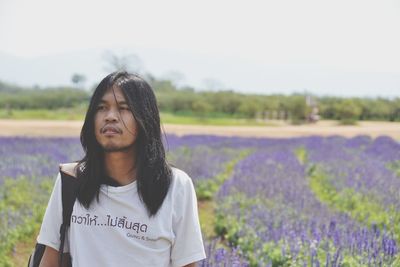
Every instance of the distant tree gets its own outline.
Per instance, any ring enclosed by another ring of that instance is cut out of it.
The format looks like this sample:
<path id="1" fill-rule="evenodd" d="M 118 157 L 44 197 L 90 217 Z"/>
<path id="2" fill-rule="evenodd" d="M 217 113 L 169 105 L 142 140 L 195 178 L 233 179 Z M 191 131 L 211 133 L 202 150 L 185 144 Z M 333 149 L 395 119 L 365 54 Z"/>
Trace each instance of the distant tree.
<path id="1" fill-rule="evenodd" d="M 224 86 L 223 83 L 216 79 L 212 78 L 207 78 L 203 80 L 203 85 L 204 85 L 206 90 L 215 91 L 223 89 Z"/>
<path id="2" fill-rule="evenodd" d="M 12 108 L 10 104 L 11 103 L 6 103 L 5 105 L 6 115 L 7 117 L 11 117 L 13 114 Z"/>
<path id="3" fill-rule="evenodd" d="M 198 96 L 194 93 L 188 92 L 183 92 L 179 91 L 171 94 L 167 94 L 169 95 L 169 107 L 168 109 L 174 112 L 188 112 L 192 111 L 192 104 Z"/>
<path id="4" fill-rule="evenodd" d="M 377 120 L 389 120 L 390 116 L 393 111 L 393 109 L 392 102 L 386 99 L 379 98 L 374 101 L 376 103 L 375 104 L 370 106 L 371 113 L 372 117 L 372 119 Z"/>
<path id="5" fill-rule="evenodd" d="M 71 78 L 72 83 L 77 87 L 79 88 L 83 87 L 83 86 L 86 81 L 86 77 L 82 74 L 74 73 Z"/>
<path id="6" fill-rule="evenodd" d="M 202 117 L 204 117 L 209 113 L 213 111 L 213 106 L 206 102 L 206 100 L 202 99 L 196 99 L 192 104 L 192 111 L 198 115 Z"/>
<path id="7" fill-rule="evenodd" d="M 156 80 L 152 82 L 152 86 L 156 92 L 172 92 L 176 91 L 176 88 L 173 83 L 169 80 Z"/>
<path id="8" fill-rule="evenodd" d="M 163 74 L 164 79 L 171 81 L 172 84 L 176 87 L 180 87 L 185 79 L 185 75 L 182 73 L 178 71 L 169 71 L 169 72 L 164 75 Z"/>
<path id="9" fill-rule="evenodd" d="M 244 96 L 238 94 L 233 92 L 234 91 L 220 91 L 216 92 L 208 92 L 204 93 L 204 95 L 209 103 L 214 106 L 214 111 L 233 115 L 234 114 L 238 114 L 239 116 L 239 113 L 238 109 L 243 100 Z"/>
<path id="10" fill-rule="evenodd" d="M 204 116 L 211 112 L 216 116 L 246 117 L 250 118 L 259 117 L 265 119 L 291 119 L 293 123 L 304 123 L 310 111 L 306 104 L 305 94 L 281 95 L 256 95 L 237 93 L 232 90 L 216 91 L 206 91 L 198 92 L 194 88 L 187 86 L 178 89 L 173 81 L 168 79 L 159 79 L 149 73 L 144 73 L 146 80 L 151 83 L 157 97 L 160 110 L 164 112 L 171 112 L 193 114 Z M 0 81 L 0 109 L 9 114 L 18 109 L 47 109 L 68 108 L 85 105 L 90 97 L 90 92 L 71 87 L 50 88 L 30 87 L 21 87 Z M 351 124 L 359 120 L 373 120 L 400 121 L 400 98 L 389 99 L 381 98 L 358 98 L 318 97 L 319 114 L 325 119 L 339 120 L 345 124 Z M 71 76 L 71 82 L 77 85 L 82 84 L 85 78 L 82 74 L 76 73 Z M 92 90 L 98 85 L 91 86 Z"/>
<path id="11" fill-rule="evenodd" d="M 133 54 L 126 54 L 118 55 L 111 51 L 105 51 L 103 55 L 103 58 L 106 62 L 105 70 L 108 72 L 120 71 L 124 70 L 130 72 L 138 73 L 142 73 L 144 71 L 143 68 L 143 63 L 141 60 L 137 55 Z"/>
<path id="12" fill-rule="evenodd" d="M 320 112 L 321 116 L 325 119 L 329 119 L 334 120 L 338 119 L 336 113 L 337 103 L 341 100 L 338 98 L 329 97 L 319 98 L 319 104 Z"/>
<path id="13" fill-rule="evenodd" d="M 256 116 L 260 111 L 261 110 L 261 106 L 259 102 L 253 101 L 247 98 L 248 99 L 244 99 L 238 108 L 238 112 L 248 118 L 255 118 Z"/>
<path id="14" fill-rule="evenodd" d="M 195 89 L 192 87 L 188 86 L 184 86 L 184 87 L 179 88 L 180 91 L 185 92 L 195 93 Z"/>
<path id="15" fill-rule="evenodd" d="M 397 99 L 394 99 L 391 106 L 392 106 L 392 112 L 389 118 L 390 121 L 400 121 L 400 98 L 395 98 Z"/>
<path id="16" fill-rule="evenodd" d="M 352 99 L 346 99 L 338 103 L 337 110 L 337 114 L 341 124 L 349 125 L 354 124 L 356 123 L 360 116 L 362 111 L 361 107 Z"/>
<path id="17" fill-rule="evenodd" d="M 1 80 L 0 82 L 0 93 L 3 92 L 10 92 L 12 93 L 19 92 L 25 89 L 26 88 L 24 88 L 14 85 L 2 82 Z"/>
<path id="18" fill-rule="evenodd" d="M 304 95 L 295 95 L 290 98 L 289 111 L 291 115 L 291 119 L 293 124 L 300 124 L 306 121 L 307 117 L 309 113 L 309 108 L 306 103 L 306 99 Z"/>

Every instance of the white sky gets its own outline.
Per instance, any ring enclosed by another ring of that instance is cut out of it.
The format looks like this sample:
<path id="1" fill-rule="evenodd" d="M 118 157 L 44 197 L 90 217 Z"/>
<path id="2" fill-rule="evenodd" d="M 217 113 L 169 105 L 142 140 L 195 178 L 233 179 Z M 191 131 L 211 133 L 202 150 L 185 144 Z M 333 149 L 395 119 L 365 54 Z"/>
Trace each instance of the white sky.
<path id="1" fill-rule="evenodd" d="M 361 72 L 369 75 L 386 73 L 395 77 L 392 84 L 386 85 L 391 91 L 399 89 L 395 95 L 400 95 L 400 22 L 400 0 L 290 0 L 237 1 L 233 0 L 204 0 L 200 1 L 182 0 L 157 1 L 153 0 L 138 1 L 46 0 L 0 0 L 0 51 L 23 57 L 34 57 L 69 51 L 102 47 L 125 46 L 136 46 L 159 49 L 169 49 L 209 57 L 230 59 L 228 64 L 232 64 L 232 60 L 246 61 L 269 69 L 301 69 L 302 73 L 309 69 L 308 78 L 298 82 L 298 89 L 313 86 L 305 81 L 313 76 L 312 71 L 320 69 L 338 71 L 347 74 L 358 73 L 357 79 L 362 79 Z M 221 78 L 216 74 L 211 78 L 222 79 L 222 83 L 235 87 L 227 77 Z M 236 83 L 237 89 L 243 89 L 243 81 Z M 279 90 L 279 82 L 275 82 L 274 86 Z M 282 79 L 292 79 L 283 75 Z M 363 89 L 359 88 L 361 95 Z"/>

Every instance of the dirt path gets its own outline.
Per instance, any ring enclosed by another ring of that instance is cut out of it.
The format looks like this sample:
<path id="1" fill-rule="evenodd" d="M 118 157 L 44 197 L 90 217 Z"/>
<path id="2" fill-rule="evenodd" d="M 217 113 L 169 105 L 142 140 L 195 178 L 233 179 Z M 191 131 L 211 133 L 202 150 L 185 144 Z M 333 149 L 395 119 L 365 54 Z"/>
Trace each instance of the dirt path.
<path id="1" fill-rule="evenodd" d="M 400 141 L 400 123 L 384 122 L 361 122 L 356 126 L 339 126 L 335 121 L 322 121 L 316 124 L 297 126 L 288 125 L 272 126 L 214 126 L 192 125 L 181 125 L 165 124 L 164 129 L 166 133 L 179 135 L 198 134 L 204 134 L 230 136 L 257 137 L 264 137 L 285 138 L 316 135 L 324 136 L 337 135 L 348 137 L 359 135 L 368 135 L 372 137 L 376 137 L 382 135 L 390 136 Z M 35 120 L 0 120 L 0 136 L 55 136 L 59 137 L 64 136 L 79 136 L 82 125 L 82 121 L 57 121 Z"/>

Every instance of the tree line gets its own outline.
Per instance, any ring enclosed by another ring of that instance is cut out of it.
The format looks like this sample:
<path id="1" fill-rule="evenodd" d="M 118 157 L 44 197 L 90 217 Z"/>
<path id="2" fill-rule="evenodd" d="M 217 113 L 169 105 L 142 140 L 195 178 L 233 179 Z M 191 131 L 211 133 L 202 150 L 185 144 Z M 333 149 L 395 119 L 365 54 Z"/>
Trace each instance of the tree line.
<path id="1" fill-rule="evenodd" d="M 166 112 L 196 116 L 226 116 L 238 118 L 255 118 L 265 120 L 289 120 L 295 123 L 300 123 L 310 120 L 310 114 L 316 114 L 323 119 L 331 119 L 349 123 L 360 120 L 400 121 L 400 98 L 389 99 L 383 98 L 361 98 L 319 97 L 303 93 L 289 95 L 277 94 L 268 95 L 256 94 L 244 94 L 229 90 L 221 91 L 197 91 L 191 87 L 177 87 L 172 81 L 164 79 L 158 79 L 148 74 L 146 78 L 155 90 L 160 110 Z M 52 110 L 60 108 L 70 108 L 87 105 L 91 95 L 91 91 L 73 87 L 41 88 L 25 88 L 0 82 L 0 109 L 47 109 Z"/>
<path id="2" fill-rule="evenodd" d="M 52 110 L 60 108 L 72 108 L 85 103 L 89 100 L 90 96 L 87 91 L 72 87 L 37 88 L 39 87 L 28 88 L 12 85 L 2 82 L 0 82 L 0 108 L 5 109 L 47 109 Z"/>

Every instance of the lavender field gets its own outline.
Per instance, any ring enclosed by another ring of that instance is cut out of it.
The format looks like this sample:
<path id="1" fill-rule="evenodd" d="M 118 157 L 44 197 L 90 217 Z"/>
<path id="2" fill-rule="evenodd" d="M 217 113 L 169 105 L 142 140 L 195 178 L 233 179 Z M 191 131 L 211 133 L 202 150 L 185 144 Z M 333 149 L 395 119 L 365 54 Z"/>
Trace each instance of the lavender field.
<path id="1" fill-rule="evenodd" d="M 265 139 L 204 136 L 168 136 L 166 142 L 169 162 L 187 172 L 193 179 L 200 204 L 200 214 L 206 212 L 208 216 L 201 216 L 202 227 L 213 230 L 204 232 L 205 246 L 208 258 L 198 266 L 400 266 L 398 246 L 400 239 L 400 143 L 388 137 L 379 137 L 375 139 L 365 136 L 358 136 L 350 139 L 338 136 L 283 139 Z M 0 139 L 0 266 L 12 266 L 11 257 L 16 244 L 35 238 L 58 168 L 58 163 L 78 160 L 82 155 L 79 140 L 74 138 L 4 138 Z M 203 211 L 202 207 L 207 203 L 216 208 Z"/>

